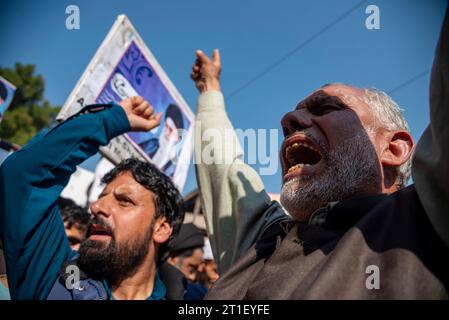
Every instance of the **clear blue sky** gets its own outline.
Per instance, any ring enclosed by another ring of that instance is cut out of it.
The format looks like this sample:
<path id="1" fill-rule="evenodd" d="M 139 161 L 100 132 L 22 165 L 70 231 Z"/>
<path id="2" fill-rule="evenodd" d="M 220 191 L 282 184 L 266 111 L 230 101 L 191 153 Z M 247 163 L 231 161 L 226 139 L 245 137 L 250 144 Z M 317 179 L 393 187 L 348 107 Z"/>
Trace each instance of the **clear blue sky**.
<path id="1" fill-rule="evenodd" d="M 229 95 L 359 2 L 355 0 L 336 1 L 332 0 L 309 1 L 215 0 L 176 1 L 170 0 L 140 1 L 78 1 L 16 1 L 2 1 L 0 13 L 1 66 L 12 66 L 16 62 L 36 64 L 38 72 L 46 79 L 45 97 L 53 104 L 62 105 L 84 70 L 118 14 L 126 14 L 192 109 L 196 110 L 197 92 L 189 77 L 195 49 L 201 48 L 209 54 L 215 46 L 221 50 L 223 67 L 222 80 L 225 95 Z M 378 0 L 366 2 L 262 77 L 228 101 L 226 110 L 237 128 L 279 128 L 279 121 L 283 114 L 293 108 L 297 102 L 317 87 L 330 82 L 344 82 L 362 86 L 372 86 L 388 91 L 400 85 L 431 67 L 435 47 L 447 0 Z M 404 108 L 413 136 L 417 140 L 428 123 L 428 92 L 429 75 L 428 74 L 392 93 L 393 98 Z M 81 30 L 66 30 L 65 25 L 65 8 L 70 4 L 78 5 L 81 13 Z M 370 3 L 380 7 L 381 30 L 367 30 L 365 26 L 365 9 Z M 262 176 L 268 192 L 280 192 L 280 173 L 270 176 Z M 192 167 L 183 193 L 188 192 L 197 185 Z"/>

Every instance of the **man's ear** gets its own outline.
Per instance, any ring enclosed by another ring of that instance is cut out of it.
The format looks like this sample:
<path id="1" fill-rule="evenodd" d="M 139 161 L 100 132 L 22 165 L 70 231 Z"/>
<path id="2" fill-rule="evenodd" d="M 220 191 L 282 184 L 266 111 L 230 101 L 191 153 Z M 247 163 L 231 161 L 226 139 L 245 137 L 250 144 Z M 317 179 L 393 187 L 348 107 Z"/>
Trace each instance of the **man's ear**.
<path id="1" fill-rule="evenodd" d="M 171 235 L 173 231 L 173 229 L 168 222 L 165 217 L 161 217 L 157 219 L 156 219 L 153 230 L 153 241 L 158 244 L 161 244 L 167 242 Z"/>
<path id="2" fill-rule="evenodd" d="M 406 131 L 395 131 L 393 132 L 389 132 L 386 134 L 387 142 L 384 147 L 381 158 L 381 163 L 384 168 L 391 167 L 397 167 L 401 165 L 407 161 L 411 156 L 414 144 L 413 139 L 410 134 Z"/>

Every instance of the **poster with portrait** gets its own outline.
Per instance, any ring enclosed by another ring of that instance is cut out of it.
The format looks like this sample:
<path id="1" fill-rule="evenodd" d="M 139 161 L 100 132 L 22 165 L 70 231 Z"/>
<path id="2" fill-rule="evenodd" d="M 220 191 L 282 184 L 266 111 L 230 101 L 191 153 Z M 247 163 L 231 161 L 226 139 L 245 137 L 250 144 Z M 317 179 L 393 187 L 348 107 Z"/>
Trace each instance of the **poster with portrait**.
<path id="1" fill-rule="evenodd" d="M 88 104 L 118 102 L 128 97 L 137 95 L 141 96 L 153 106 L 155 113 L 162 112 L 162 120 L 160 126 L 148 132 L 132 132 L 113 139 L 108 146 L 101 148 L 102 154 L 113 163 L 117 163 L 124 159 L 131 157 L 136 157 L 153 163 L 174 181 L 178 188 L 182 189 L 186 178 L 193 147 L 192 143 L 193 127 L 193 113 L 125 15 L 119 16 L 76 86 L 70 95 L 57 118 L 63 120 L 76 113 Z"/>
<path id="2" fill-rule="evenodd" d="M 103 89 L 96 100 L 96 103 L 107 103 L 111 101 L 118 102 L 126 98 L 137 95 L 141 96 L 153 106 L 155 113 L 162 112 L 163 114 L 160 126 L 149 132 L 133 132 L 127 134 L 130 140 L 135 146 L 143 151 L 144 156 L 152 160 L 168 176 L 173 177 L 175 172 L 179 156 L 186 133 L 185 129 L 189 128 L 191 122 L 186 114 L 175 100 L 163 83 L 151 64 L 145 57 L 134 41 L 132 41 L 126 50 L 116 67 L 112 72 Z"/>
<path id="3" fill-rule="evenodd" d="M 16 87 L 4 78 L 0 76 L 0 122 L 2 121 L 4 114 L 6 110 L 9 106 L 14 96 L 15 91 Z"/>

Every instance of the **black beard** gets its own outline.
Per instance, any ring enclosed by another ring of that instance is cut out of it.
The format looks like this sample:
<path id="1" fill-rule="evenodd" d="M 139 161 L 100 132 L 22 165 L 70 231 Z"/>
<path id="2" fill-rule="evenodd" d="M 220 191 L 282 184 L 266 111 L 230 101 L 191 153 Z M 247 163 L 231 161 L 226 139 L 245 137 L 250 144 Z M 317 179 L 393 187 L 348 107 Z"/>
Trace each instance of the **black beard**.
<path id="1" fill-rule="evenodd" d="M 100 241 L 87 240 L 82 243 L 78 251 L 79 255 L 77 262 L 79 268 L 91 277 L 97 279 L 107 279 L 109 283 L 119 283 L 121 280 L 133 275 L 137 269 L 143 262 L 148 253 L 153 231 L 153 224 L 151 224 L 149 229 L 146 234 L 135 239 L 130 239 L 119 244 L 116 241 L 113 230 L 110 231 L 111 239 L 108 245 Z M 91 221 L 104 226 L 109 226 L 101 221 Z"/>

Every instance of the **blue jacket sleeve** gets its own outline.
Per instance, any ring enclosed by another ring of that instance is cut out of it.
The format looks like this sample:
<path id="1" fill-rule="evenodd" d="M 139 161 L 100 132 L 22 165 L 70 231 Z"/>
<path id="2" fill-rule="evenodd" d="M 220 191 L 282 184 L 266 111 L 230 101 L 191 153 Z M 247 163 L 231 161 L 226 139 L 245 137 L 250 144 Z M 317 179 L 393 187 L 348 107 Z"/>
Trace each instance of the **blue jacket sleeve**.
<path id="1" fill-rule="evenodd" d="M 76 116 L 62 123 L 45 133 L 38 135 L 27 145 L 7 158 L 0 168 L 0 228 L 8 274 L 9 287 L 12 299 L 46 299 L 57 277 L 62 263 L 70 258 L 72 254 L 65 233 L 57 202 L 58 197 L 67 184 L 72 173 L 76 170 L 76 166 L 98 151 L 99 146 L 105 145 L 113 138 L 131 129 L 125 113 L 120 106 L 114 105 L 103 111 Z"/>

